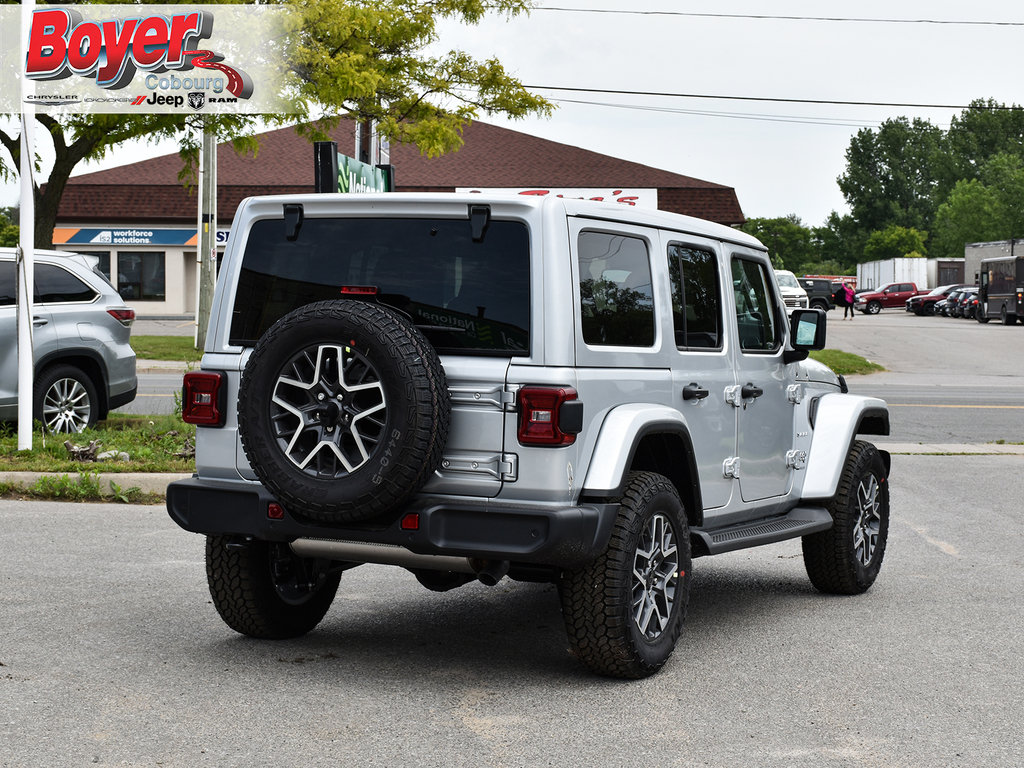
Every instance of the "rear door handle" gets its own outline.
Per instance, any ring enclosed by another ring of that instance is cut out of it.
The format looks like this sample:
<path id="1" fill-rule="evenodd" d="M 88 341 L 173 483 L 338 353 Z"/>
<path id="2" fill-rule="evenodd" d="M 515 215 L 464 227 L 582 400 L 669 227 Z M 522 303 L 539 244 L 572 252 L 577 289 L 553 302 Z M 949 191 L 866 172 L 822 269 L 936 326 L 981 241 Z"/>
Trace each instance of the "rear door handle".
<path id="1" fill-rule="evenodd" d="M 741 392 L 741 397 L 744 399 L 753 399 L 762 396 L 764 393 L 763 389 L 756 386 L 749 382 L 743 386 Z"/>
<path id="2" fill-rule="evenodd" d="M 37 316 L 33 316 L 33 327 L 39 327 L 48 324 L 48 320 L 42 317 Z"/>
<path id="3" fill-rule="evenodd" d="M 698 383 L 693 382 L 685 386 L 682 393 L 684 400 L 700 400 L 707 397 L 709 395 L 709 391 L 701 387 Z"/>

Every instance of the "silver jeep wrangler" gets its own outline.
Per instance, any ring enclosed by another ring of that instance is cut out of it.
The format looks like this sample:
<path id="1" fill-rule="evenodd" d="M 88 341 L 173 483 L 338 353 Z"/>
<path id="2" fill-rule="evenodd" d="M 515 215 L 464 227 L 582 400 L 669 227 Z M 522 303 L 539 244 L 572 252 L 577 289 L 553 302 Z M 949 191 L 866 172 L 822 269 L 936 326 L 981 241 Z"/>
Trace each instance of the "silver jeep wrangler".
<path id="1" fill-rule="evenodd" d="M 849 394 L 843 379 L 806 356 L 825 345 L 825 314 L 799 309 L 788 319 L 766 250 L 757 240 L 730 228 L 668 213 L 577 200 L 473 194 L 279 196 L 247 199 L 239 206 L 219 277 L 201 369 L 185 375 L 183 417 L 197 426 L 197 476 L 169 485 L 166 507 L 181 528 L 207 535 L 207 573 L 214 604 L 226 623 L 239 633 L 262 638 L 299 637 L 319 624 L 335 596 L 342 571 L 368 562 L 406 567 L 429 590 L 447 590 L 474 580 L 493 585 L 503 578 L 555 582 L 559 589 L 571 651 L 600 674 L 637 679 L 657 671 L 671 655 L 685 620 L 693 558 L 800 537 L 809 578 L 823 592 L 849 594 L 867 590 L 878 575 L 887 540 L 889 456 L 857 436 L 889 433 L 886 403 Z"/>

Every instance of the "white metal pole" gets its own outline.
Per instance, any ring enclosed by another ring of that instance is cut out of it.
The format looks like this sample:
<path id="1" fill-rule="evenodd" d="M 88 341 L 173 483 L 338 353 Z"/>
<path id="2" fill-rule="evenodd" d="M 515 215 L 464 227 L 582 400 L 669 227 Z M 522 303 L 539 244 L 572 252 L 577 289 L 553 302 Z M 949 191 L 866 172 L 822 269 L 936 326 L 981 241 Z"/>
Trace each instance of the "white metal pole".
<path id="1" fill-rule="evenodd" d="M 35 120 L 35 106 L 27 101 L 34 88 L 22 72 L 21 84 L 20 194 L 18 280 L 17 300 L 18 372 L 17 450 L 32 450 L 34 367 L 32 340 L 32 329 L 34 278 L 34 198 L 33 171 L 34 152 L 33 131 Z M 29 0 L 21 5 L 21 40 L 26 44 L 21 50 L 26 52 L 34 0 Z"/>

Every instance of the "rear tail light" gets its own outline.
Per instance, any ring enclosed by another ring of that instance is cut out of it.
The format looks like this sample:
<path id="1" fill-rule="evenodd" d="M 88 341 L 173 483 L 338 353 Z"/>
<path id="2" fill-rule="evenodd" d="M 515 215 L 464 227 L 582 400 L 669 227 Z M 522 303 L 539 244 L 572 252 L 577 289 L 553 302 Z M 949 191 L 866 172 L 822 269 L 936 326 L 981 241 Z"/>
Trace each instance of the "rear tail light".
<path id="1" fill-rule="evenodd" d="M 572 444 L 582 428 L 582 402 L 577 399 L 577 391 L 568 387 L 531 387 L 519 389 L 519 418 L 517 434 L 520 444 L 525 445 L 550 446 L 563 446 Z"/>
<path id="2" fill-rule="evenodd" d="M 199 426 L 223 426 L 225 419 L 224 405 L 225 377 L 222 372 L 187 372 L 183 378 L 182 421 Z"/>
<path id="3" fill-rule="evenodd" d="M 136 317 L 135 310 L 125 307 L 117 308 L 108 309 L 107 313 L 113 317 L 126 327 L 130 327 Z"/>

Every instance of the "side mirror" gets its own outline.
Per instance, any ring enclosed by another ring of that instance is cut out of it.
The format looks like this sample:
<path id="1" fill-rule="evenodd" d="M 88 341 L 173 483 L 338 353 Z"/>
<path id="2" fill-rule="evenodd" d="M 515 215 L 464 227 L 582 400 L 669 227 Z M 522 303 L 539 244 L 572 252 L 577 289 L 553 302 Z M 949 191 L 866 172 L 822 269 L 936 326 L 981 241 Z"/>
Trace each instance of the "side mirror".
<path id="1" fill-rule="evenodd" d="M 826 343 L 826 316 L 823 310 L 817 309 L 794 309 L 791 315 L 790 322 L 790 331 L 791 349 L 784 351 L 784 363 L 796 362 L 806 359 L 810 350 L 820 350 L 824 348 Z"/>

